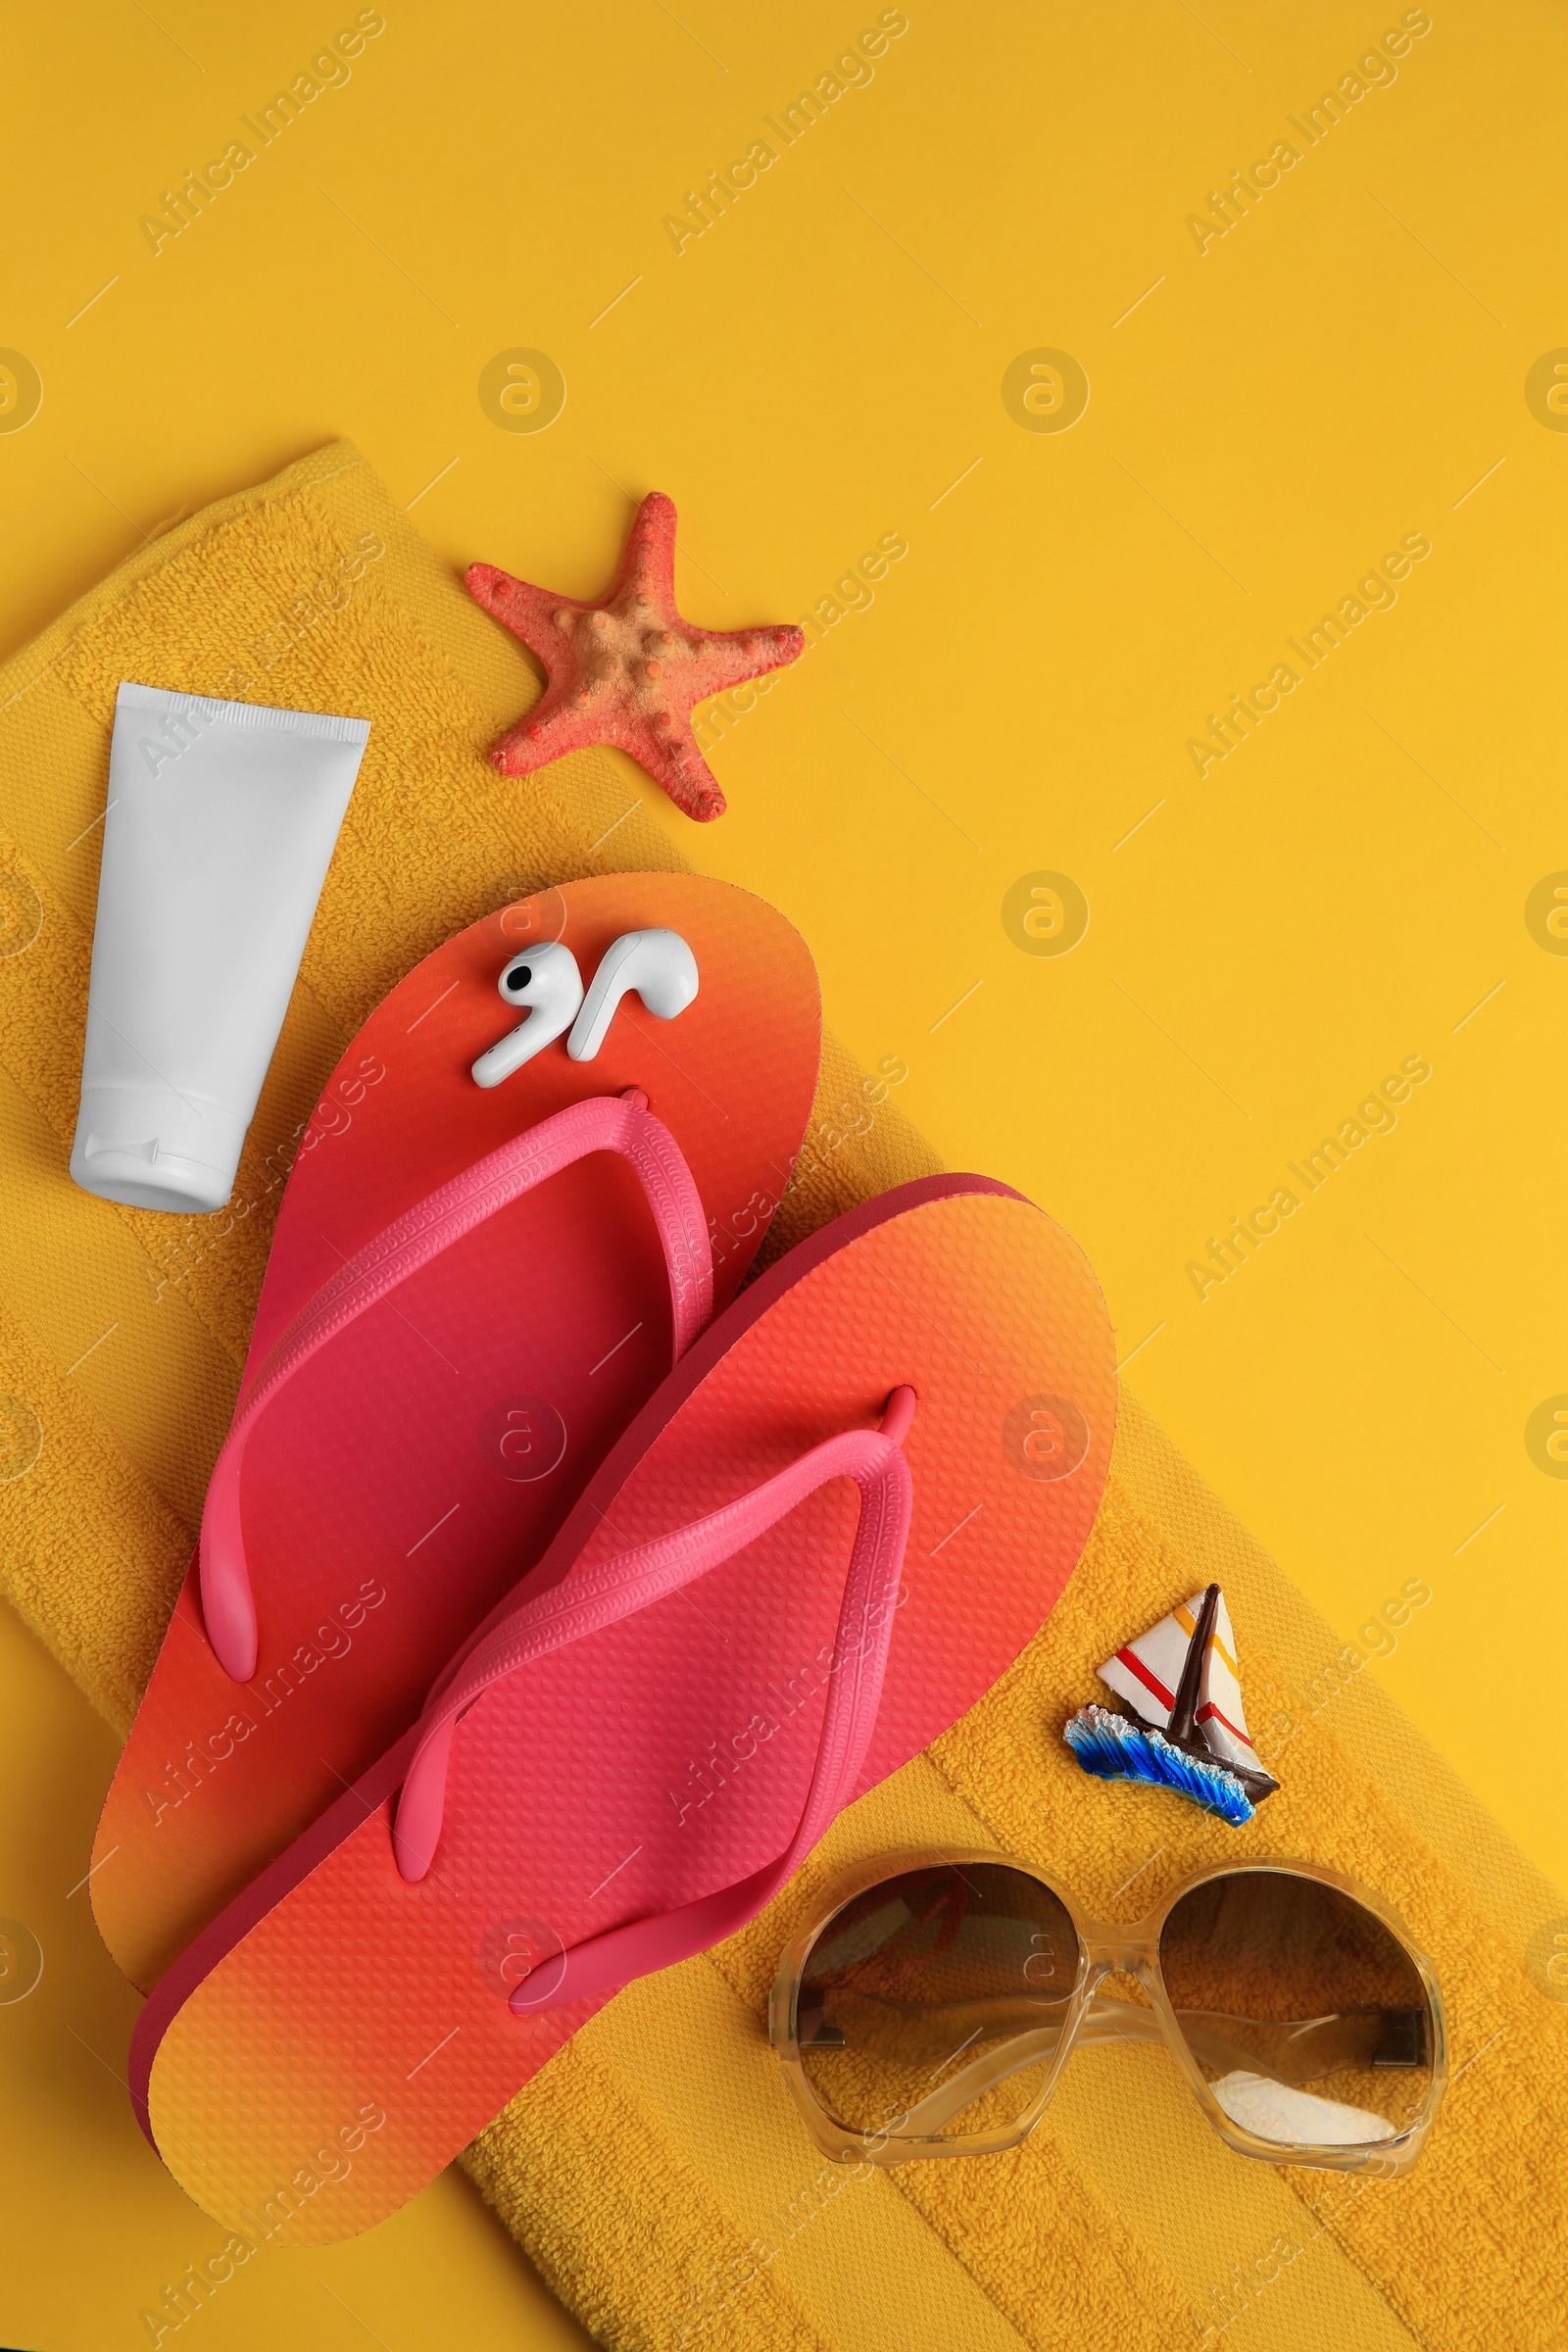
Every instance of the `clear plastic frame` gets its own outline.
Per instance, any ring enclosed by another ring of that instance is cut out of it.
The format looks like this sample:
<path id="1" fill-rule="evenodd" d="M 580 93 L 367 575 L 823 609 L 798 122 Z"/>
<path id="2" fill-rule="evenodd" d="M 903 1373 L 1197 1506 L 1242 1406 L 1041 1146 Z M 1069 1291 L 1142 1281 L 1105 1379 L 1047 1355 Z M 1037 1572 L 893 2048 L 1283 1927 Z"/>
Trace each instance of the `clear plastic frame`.
<path id="1" fill-rule="evenodd" d="M 1394 2179 L 1416 2161 L 1446 2082 L 1446 2027 L 1438 1980 L 1401 1922 L 1376 1894 L 1328 1868 L 1272 1856 L 1198 1871 L 1179 1882 L 1147 1918 L 1125 1927 L 1092 1921 L 1047 1875 L 1006 1856 L 978 1849 L 926 1849 L 882 1855 L 835 1881 L 782 1956 L 769 2000 L 769 2031 L 815 2144 L 838 2161 L 895 2165 L 922 2158 L 999 2152 L 1019 2143 L 1038 2122 L 1073 2050 L 1109 2040 L 1164 2041 L 1213 2130 L 1236 2153 L 1261 2161 Z"/>

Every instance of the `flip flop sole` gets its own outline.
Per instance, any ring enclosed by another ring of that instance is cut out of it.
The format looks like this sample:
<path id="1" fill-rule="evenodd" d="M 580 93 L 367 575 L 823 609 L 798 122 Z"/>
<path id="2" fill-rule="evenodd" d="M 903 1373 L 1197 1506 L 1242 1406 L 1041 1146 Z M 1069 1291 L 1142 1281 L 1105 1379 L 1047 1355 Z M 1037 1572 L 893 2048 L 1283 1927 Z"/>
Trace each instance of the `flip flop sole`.
<path id="1" fill-rule="evenodd" d="M 587 1936 L 737 1882 L 790 1846 L 812 1771 L 856 1511 L 853 1487 L 838 1479 L 696 1585 L 497 1684 L 463 1718 L 452 1747 L 444 1827 L 429 1877 L 412 1886 L 398 1876 L 390 1832 L 394 1796 L 415 1743 L 411 1735 L 206 1934 L 157 1989 L 136 2030 L 130 2079 L 164 2158 L 196 2201 L 228 2226 L 301 2244 L 330 2241 L 371 2226 L 434 2177 L 600 2003 L 517 2016 L 507 1998 L 520 1982 L 548 1986 L 552 1959 Z M 875 1200 L 788 1253 L 700 1340 L 617 1445 L 537 1572 L 537 1590 L 729 1501 L 838 1431 L 876 1426 L 891 1388 L 908 1382 L 919 1399 L 906 1447 L 915 1509 L 879 1711 L 862 1769 L 867 1788 L 922 1748 L 996 1681 L 1044 1622 L 1078 1558 L 1102 1493 L 1114 1419 L 1113 1337 L 1094 1277 L 1074 1244 L 1030 1203 L 983 1179 L 939 1176 Z"/>
<path id="2" fill-rule="evenodd" d="M 607 1449 L 671 1366 L 669 1278 L 635 1175 L 622 1160 L 599 1153 L 563 1170 L 487 1220 L 348 1329 L 281 1393 L 258 1426 L 245 1466 L 245 1531 L 261 1631 L 259 1669 L 249 1685 L 229 1681 L 204 1633 L 193 1564 L 99 1824 L 91 1890 L 100 1932 L 127 1977 L 150 1985 L 198 1931 L 403 1733 L 438 1666 L 543 1551 Z M 715 1236 L 715 1305 L 732 1297 L 764 1231 L 809 1116 L 819 1055 L 819 1003 L 808 952 L 786 920 L 746 892 L 700 876 L 657 874 L 595 877 L 507 906 L 456 936 L 411 971 L 364 1025 L 324 1090 L 290 1174 L 256 1319 L 248 1377 L 296 1314 L 362 1246 L 489 1151 L 582 1099 L 639 1086 L 687 1157 Z M 540 939 L 563 938 L 588 978 L 616 935 L 654 926 L 679 930 L 695 951 L 702 981 L 695 1004 L 669 1023 L 625 998 L 596 1059 L 578 1064 L 557 1042 L 492 1090 L 473 1084 L 469 1065 L 510 1027 L 496 980 L 507 959 Z"/>

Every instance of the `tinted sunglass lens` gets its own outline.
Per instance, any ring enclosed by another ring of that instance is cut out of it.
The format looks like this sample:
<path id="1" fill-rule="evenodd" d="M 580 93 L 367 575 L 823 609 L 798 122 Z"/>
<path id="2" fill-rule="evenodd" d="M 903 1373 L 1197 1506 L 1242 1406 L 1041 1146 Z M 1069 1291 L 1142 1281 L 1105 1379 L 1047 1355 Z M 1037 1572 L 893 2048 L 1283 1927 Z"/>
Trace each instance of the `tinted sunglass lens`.
<path id="1" fill-rule="evenodd" d="M 1225 1874 L 1192 1889 L 1174 1905 L 1161 1935 L 1159 1955 L 1165 1985 L 1187 2043 L 1224 2112 L 1245 2129 L 1274 2144 L 1321 2148 L 1374 2143 L 1396 2136 L 1420 2120 L 1429 2105 L 1434 2080 L 1436 2028 L 1421 1972 L 1390 1928 L 1353 1897 L 1319 1882 L 1282 1871 L 1252 1870 Z"/>
<path id="2" fill-rule="evenodd" d="M 1060 1900 L 1025 1872 L 997 1864 L 930 1865 L 888 1879 L 851 1899 L 824 1927 L 811 1948 L 798 1989 L 796 2019 L 803 2069 L 818 2102 L 846 2130 L 863 2133 L 872 2146 L 881 2134 L 950 2137 L 995 2133 L 1013 2124 L 1038 2097 L 1057 2042 L 1080 1964 L 1077 1934 Z"/>

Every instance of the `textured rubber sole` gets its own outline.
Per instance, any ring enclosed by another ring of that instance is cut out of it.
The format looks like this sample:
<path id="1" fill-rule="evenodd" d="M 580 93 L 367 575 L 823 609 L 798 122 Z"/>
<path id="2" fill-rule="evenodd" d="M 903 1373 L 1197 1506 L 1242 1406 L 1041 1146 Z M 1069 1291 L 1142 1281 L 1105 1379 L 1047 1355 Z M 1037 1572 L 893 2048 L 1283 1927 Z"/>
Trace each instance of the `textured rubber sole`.
<path id="1" fill-rule="evenodd" d="M 391 1805 L 414 1741 L 407 1739 L 199 1939 L 148 2001 L 131 2051 L 131 2087 L 165 2160 L 197 2201 L 226 2225 L 296 2244 L 332 2241 L 371 2226 L 417 2190 L 496 2114 L 599 2003 L 516 2016 L 507 1996 L 582 1937 L 739 1881 L 789 1845 L 814 1758 L 856 1510 L 854 1487 L 839 1479 L 697 1585 L 495 1687 L 463 1718 L 453 1744 L 444 1829 L 429 1878 L 405 1885 L 392 1858 Z M 915 1511 L 880 1709 L 862 1771 L 867 1788 L 927 1744 L 996 1681 L 1046 1619 L 1082 1550 L 1102 1492 L 1114 1421 L 1113 1337 L 1095 1279 L 1074 1244 L 1031 1204 L 985 1179 L 938 1176 L 858 1208 L 774 1264 L 698 1343 L 615 1446 L 537 1571 L 533 1591 L 729 1500 L 839 1430 L 876 1426 L 891 1388 L 908 1382 L 919 1402 L 906 1447 Z"/>
<path id="2" fill-rule="evenodd" d="M 487 1221 L 368 1313 L 291 1383 L 258 1425 L 245 1465 L 242 1507 L 262 1642 L 251 1683 L 231 1683 L 207 1642 L 192 1566 L 106 1804 L 95 1844 L 92 1895 L 100 1932 L 128 1978 L 148 1986 L 210 1920 L 402 1734 L 449 1654 L 541 1554 L 608 1448 L 671 1367 L 669 1279 L 636 1177 L 620 1160 L 599 1153 L 563 1171 Z M 714 1233 L 716 1307 L 733 1297 L 784 1184 L 809 1113 L 820 1053 L 820 1006 L 808 951 L 781 915 L 740 889 L 694 875 L 595 877 L 509 906 L 452 939 L 408 974 L 365 1024 L 322 1093 L 288 1181 L 258 1310 L 247 1374 L 332 1272 L 397 1216 L 492 1149 L 582 1098 L 641 1087 L 690 1164 Z M 471 1061 L 516 1022 L 496 991 L 501 966 L 533 940 L 564 938 L 587 977 L 621 931 L 675 928 L 695 949 L 702 982 L 694 1004 L 666 1023 L 625 998 L 594 1061 L 574 1063 L 559 1041 L 490 1091 L 472 1083 Z"/>

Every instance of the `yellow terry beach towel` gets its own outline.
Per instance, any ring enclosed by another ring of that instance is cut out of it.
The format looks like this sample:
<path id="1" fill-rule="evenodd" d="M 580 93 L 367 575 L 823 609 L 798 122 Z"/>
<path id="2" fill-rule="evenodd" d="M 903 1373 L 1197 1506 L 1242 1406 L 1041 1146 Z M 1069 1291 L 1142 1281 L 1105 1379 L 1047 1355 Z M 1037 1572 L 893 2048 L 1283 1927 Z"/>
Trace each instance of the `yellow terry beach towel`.
<path id="1" fill-rule="evenodd" d="M 799 1881 L 732 1943 L 619 1994 L 467 2152 L 470 2174 L 562 2299 L 607 2346 L 786 2352 L 1014 2352 L 1018 2349 L 1541 2352 L 1567 2342 L 1568 2013 L 1540 1955 L 1568 1904 L 1545 1886 L 1127 1396 L 1107 1494 L 1085 1561 L 1049 1625 L 1000 1685 L 933 1748 L 846 1814 Z M 155 540 L 0 672 L 0 1583 L 15 1606 L 115 1726 L 127 1727 L 189 1554 L 208 1473 L 228 1421 L 280 1188 L 320 1083 L 374 1002 L 438 941 L 510 898 L 581 873 L 672 864 L 673 853 L 607 757 L 582 753 L 520 784 L 497 776 L 483 751 L 536 690 L 523 656 L 475 610 L 352 447 L 338 443 Z M 824 2165 L 806 2137 L 765 2040 L 762 2006 L 776 1955 L 823 1877 L 857 1855 L 923 1841 L 997 1845 L 1060 1872 L 1102 1917 L 1136 1917 L 1215 1843 L 1205 1817 L 1169 1803 L 1093 1804 L 1058 1733 L 1068 1710 L 1097 1695 L 1096 1661 L 1211 1577 L 1223 1581 L 1240 1630 L 1250 1721 L 1285 1788 L 1224 1851 L 1311 1854 L 1383 1889 L 1436 1961 L 1449 2004 L 1454 2077 L 1438 2129 L 1416 2173 L 1396 2184 L 1243 2163 L 1212 2138 L 1163 2053 L 1138 2045 L 1080 2054 L 1031 2141 L 1007 2156 L 884 2171 Z M 120 680 L 373 717 L 370 742 L 227 1213 L 186 1220 L 104 1204 L 69 1184 L 110 732 Z M 869 1114 L 857 1070 L 830 1042 L 804 1174 L 778 1215 L 775 1250 L 852 1202 L 937 1164 L 891 1104 Z M 117 1328 L 116 1344 L 74 1365 L 85 1326 Z"/>

